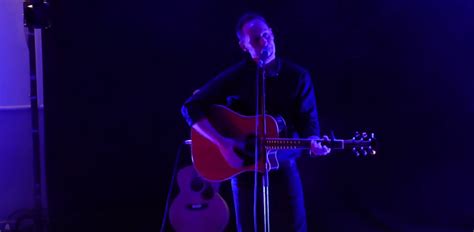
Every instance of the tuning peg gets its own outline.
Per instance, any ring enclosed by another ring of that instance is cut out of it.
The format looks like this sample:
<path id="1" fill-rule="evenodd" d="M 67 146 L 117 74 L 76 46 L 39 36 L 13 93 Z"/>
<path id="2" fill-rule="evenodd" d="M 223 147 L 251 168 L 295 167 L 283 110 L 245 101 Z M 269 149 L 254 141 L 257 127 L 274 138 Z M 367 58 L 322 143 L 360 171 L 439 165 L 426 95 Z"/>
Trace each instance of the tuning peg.
<path id="1" fill-rule="evenodd" d="M 362 147 L 361 148 L 362 154 L 365 158 L 366 157 L 368 153 L 367 150 Z"/>
<path id="2" fill-rule="evenodd" d="M 367 137 L 368 139 L 368 136 L 366 132 L 363 132 L 362 134 L 362 138 L 366 139 Z"/>
<path id="3" fill-rule="evenodd" d="M 360 139 L 360 134 L 357 130 L 354 135 L 353 140 L 356 140 Z"/>
<path id="4" fill-rule="evenodd" d="M 371 155 L 375 155 L 376 153 L 376 151 L 371 147 L 373 146 L 369 146 L 369 154 Z"/>
<path id="5" fill-rule="evenodd" d="M 376 152 L 373 148 L 372 146 L 368 146 L 365 150 L 366 154 L 369 155 L 375 155 L 376 153 Z"/>
<path id="6" fill-rule="evenodd" d="M 357 157 L 361 156 L 360 155 L 359 150 L 358 152 L 357 148 L 354 147 L 352 150 L 353 154 Z"/>

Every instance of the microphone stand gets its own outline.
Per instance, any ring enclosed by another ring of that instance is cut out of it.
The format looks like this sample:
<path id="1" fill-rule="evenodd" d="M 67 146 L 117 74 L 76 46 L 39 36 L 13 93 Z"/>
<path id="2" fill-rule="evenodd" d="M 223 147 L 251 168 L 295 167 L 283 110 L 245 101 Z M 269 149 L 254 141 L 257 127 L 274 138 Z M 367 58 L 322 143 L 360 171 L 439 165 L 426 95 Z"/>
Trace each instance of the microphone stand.
<path id="1" fill-rule="evenodd" d="M 270 222 L 269 199 L 269 167 L 267 163 L 267 158 L 265 145 L 266 137 L 266 104 L 265 106 L 266 98 L 266 92 L 265 69 L 265 63 L 263 57 L 258 61 L 256 84 L 256 101 L 257 109 L 256 132 L 256 165 L 256 169 L 258 169 L 258 163 L 262 154 L 264 157 L 263 161 L 264 163 L 264 172 L 262 178 L 263 209 L 264 219 L 264 232 L 270 232 Z"/>

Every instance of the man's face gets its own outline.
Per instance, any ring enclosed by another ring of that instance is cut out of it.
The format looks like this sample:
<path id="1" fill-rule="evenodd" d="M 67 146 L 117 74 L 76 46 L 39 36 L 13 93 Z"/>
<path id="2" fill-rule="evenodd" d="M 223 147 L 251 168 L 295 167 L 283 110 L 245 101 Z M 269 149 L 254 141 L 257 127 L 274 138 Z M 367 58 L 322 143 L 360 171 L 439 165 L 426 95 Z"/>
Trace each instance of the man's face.
<path id="1" fill-rule="evenodd" d="M 275 57 L 275 52 L 274 37 L 271 28 L 262 21 L 258 19 L 254 19 L 244 24 L 242 28 L 242 34 L 239 43 L 244 52 L 248 52 L 255 61 L 259 60 L 263 47 L 268 47 L 269 56 L 265 63 L 272 61 Z"/>

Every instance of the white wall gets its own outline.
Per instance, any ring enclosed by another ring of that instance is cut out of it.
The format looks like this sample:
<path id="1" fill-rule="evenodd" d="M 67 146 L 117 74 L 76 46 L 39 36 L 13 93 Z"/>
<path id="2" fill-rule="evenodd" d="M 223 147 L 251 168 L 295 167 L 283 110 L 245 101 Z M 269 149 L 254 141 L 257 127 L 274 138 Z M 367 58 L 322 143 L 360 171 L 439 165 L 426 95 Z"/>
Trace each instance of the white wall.
<path id="1" fill-rule="evenodd" d="M 22 5 L 23 2 L 18 0 L 0 0 L 0 107 L 7 106 L 29 105 L 28 93 L 29 83 L 29 72 L 28 51 L 26 42 L 25 31 L 23 26 Z"/>

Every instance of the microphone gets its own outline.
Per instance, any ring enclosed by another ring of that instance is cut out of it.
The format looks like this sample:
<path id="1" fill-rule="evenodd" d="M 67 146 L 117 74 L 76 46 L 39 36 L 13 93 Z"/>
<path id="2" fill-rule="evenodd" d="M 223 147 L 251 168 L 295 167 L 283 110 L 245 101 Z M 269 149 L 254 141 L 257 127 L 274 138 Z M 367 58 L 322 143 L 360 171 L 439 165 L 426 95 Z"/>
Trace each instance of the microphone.
<path id="1" fill-rule="evenodd" d="M 260 57 L 259 56 L 260 60 L 264 61 L 268 59 L 270 55 L 270 47 L 268 46 L 266 46 L 261 50 Z"/>
<path id="2" fill-rule="evenodd" d="M 264 65 L 266 60 L 269 58 L 270 54 L 271 50 L 270 52 L 270 48 L 269 46 L 265 46 L 261 51 L 260 53 L 259 60 L 259 65 L 262 66 Z"/>

